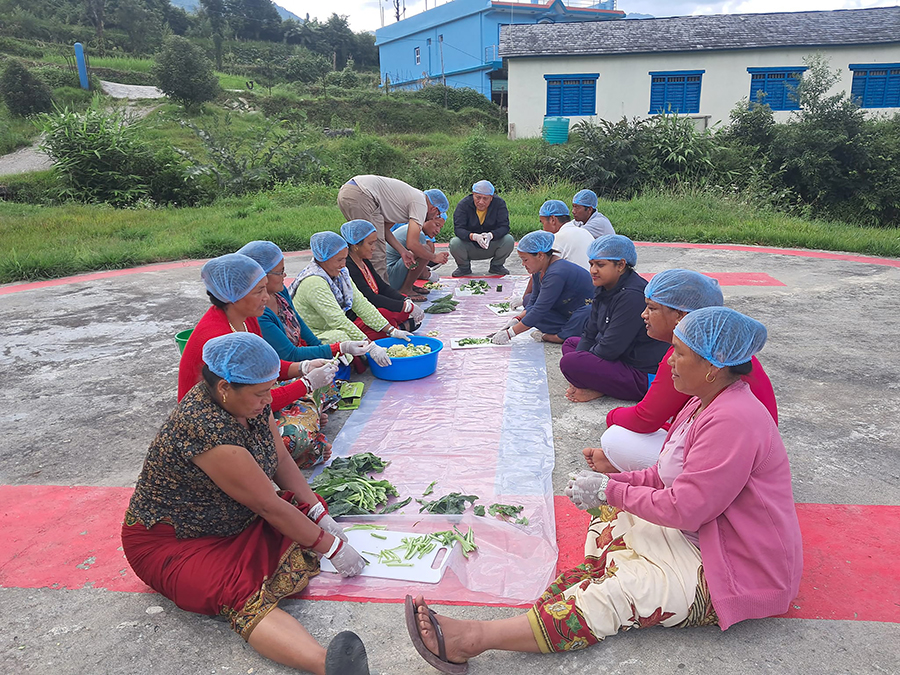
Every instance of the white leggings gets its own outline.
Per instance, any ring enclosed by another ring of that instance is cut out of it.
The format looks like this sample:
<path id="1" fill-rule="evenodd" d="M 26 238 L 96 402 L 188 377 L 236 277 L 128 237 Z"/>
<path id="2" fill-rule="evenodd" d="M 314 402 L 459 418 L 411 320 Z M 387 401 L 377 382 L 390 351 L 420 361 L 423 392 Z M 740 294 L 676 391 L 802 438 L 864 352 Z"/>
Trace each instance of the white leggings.
<path id="1" fill-rule="evenodd" d="M 613 425 L 604 432 L 600 440 L 600 445 L 609 461 L 620 471 L 635 471 L 644 469 L 656 464 L 667 434 L 666 430 L 660 430 L 647 434 L 637 433 L 619 426 Z"/>

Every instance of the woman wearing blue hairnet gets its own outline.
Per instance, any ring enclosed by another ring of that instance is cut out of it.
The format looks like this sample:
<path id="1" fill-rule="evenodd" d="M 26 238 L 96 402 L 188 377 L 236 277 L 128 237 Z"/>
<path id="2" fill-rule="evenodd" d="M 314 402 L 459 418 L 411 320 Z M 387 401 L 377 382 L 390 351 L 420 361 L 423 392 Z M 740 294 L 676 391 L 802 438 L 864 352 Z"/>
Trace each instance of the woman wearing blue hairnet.
<path id="1" fill-rule="evenodd" d="M 526 614 L 494 621 L 463 621 L 432 613 L 422 597 L 406 599 L 406 623 L 413 644 L 426 661 L 447 673 L 466 673 L 466 661 L 490 649 L 538 653 L 565 652 L 587 648 L 623 630 L 652 627 L 718 626 L 723 630 L 744 620 L 777 616 L 787 611 L 798 592 L 803 564 L 802 539 L 793 497 L 787 452 L 772 417 L 741 379 L 742 368 L 765 343 L 767 331 L 761 323 L 724 307 L 707 307 L 688 313 L 674 330 L 674 350 L 669 362 L 675 389 L 691 398 L 669 430 L 658 464 L 641 471 L 607 475 L 587 470 L 571 478 L 564 492 L 575 506 L 594 515 L 587 532 L 583 563 L 562 573 Z"/>
<path id="2" fill-rule="evenodd" d="M 241 254 L 230 254 L 208 261 L 200 272 L 212 305 L 195 327 L 186 345 L 179 364 L 178 395 L 179 401 L 200 381 L 203 364 L 202 352 L 206 342 L 213 338 L 235 332 L 261 334 L 258 318 L 264 313 L 268 296 L 267 287 L 267 274 L 255 260 Z M 330 458 L 331 445 L 321 431 L 320 411 L 313 405 L 302 401 L 315 391 L 330 386 L 338 367 L 330 360 L 322 358 L 300 361 L 282 360 L 278 379 L 287 383 L 273 390 L 273 407 L 285 445 L 301 468 L 307 468 Z"/>
<path id="3" fill-rule="evenodd" d="M 347 242 L 338 234 L 328 231 L 315 233 L 310 239 L 310 245 L 314 258 L 289 286 L 294 306 L 320 340 L 327 342 L 350 340 L 364 340 L 367 336 L 355 321 L 363 323 L 378 337 L 395 337 L 409 341 L 409 333 L 394 326 L 366 299 L 353 282 L 346 267 L 348 252 Z M 367 352 L 380 365 L 387 365 L 391 362 L 383 348 L 371 342 Z"/>
<path id="4" fill-rule="evenodd" d="M 600 472 L 634 471 L 646 468 L 656 463 L 671 422 L 690 398 L 677 390 L 674 386 L 668 361 L 674 351 L 671 347 L 666 353 L 644 398 L 635 406 L 613 408 L 606 417 L 607 429 L 603 434 L 598 448 L 585 448 L 583 452 L 590 468 Z M 646 307 L 642 315 L 649 337 L 671 345 L 676 325 L 690 312 L 704 307 L 723 306 L 723 297 L 717 281 L 700 273 L 684 269 L 670 269 L 655 275 L 646 286 L 644 291 Z M 777 424 L 777 405 L 771 383 L 757 358 L 753 356 L 743 368 L 749 371 L 741 374 L 741 379 L 749 385 L 751 391 L 766 407 Z"/>
<path id="5" fill-rule="evenodd" d="M 641 315 L 644 309 L 644 288 L 647 282 L 634 271 L 637 260 L 636 250 L 632 241 L 623 235 L 607 235 L 594 240 L 588 248 L 591 276 L 596 292 L 582 336 L 568 338 L 563 345 L 560 369 L 570 384 L 565 397 L 574 402 L 586 402 L 605 395 L 625 400 L 640 400 L 647 392 L 650 380 L 666 350 L 666 345 L 648 337 Z"/>
<path id="6" fill-rule="evenodd" d="M 297 620 L 277 606 L 282 599 L 300 593 L 319 571 L 319 556 L 325 556 L 344 577 L 359 575 L 366 564 L 328 512 L 327 505 L 311 488 L 281 442 L 272 412 L 273 388 L 283 367 L 278 355 L 261 337 L 249 332 L 237 331 L 207 340 L 202 347 L 202 379 L 185 394 L 151 444 L 127 510 L 121 532 L 123 551 L 137 577 L 185 611 L 227 619 L 233 629 L 263 656 L 289 666 L 321 675 L 368 675 L 365 650 L 357 635 L 347 632 L 337 635 L 326 651 Z"/>
<path id="7" fill-rule="evenodd" d="M 533 338 L 559 344 L 569 337 L 581 334 L 588 312 L 583 311 L 590 305 L 594 291 L 590 276 L 582 267 L 561 258 L 554 249 L 554 235 L 545 231 L 536 231 L 525 235 L 519 242 L 518 253 L 525 269 L 531 276 L 533 290 L 526 309 L 510 319 L 504 328 L 493 335 L 492 340 L 494 344 L 507 344 L 517 334 L 536 328 Z"/>
<path id="8" fill-rule="evenodd" d="M 424 317 L 424 311 L 414 303 L 412 299 L 395 289 L 378 274 L 371 262 L 371 258 L 377 239 L 377 233 L 373 224 L 365 220 L 354 220 L 343 224 L 341 228 L 341 234 L 348 245 L 348 255 L 346 265 L 352 281 L 370 303 L 395 327 L 411 332 L 418 328 Z M 382 337 L 360 320 L 355 323 L 371 339 Z"/>

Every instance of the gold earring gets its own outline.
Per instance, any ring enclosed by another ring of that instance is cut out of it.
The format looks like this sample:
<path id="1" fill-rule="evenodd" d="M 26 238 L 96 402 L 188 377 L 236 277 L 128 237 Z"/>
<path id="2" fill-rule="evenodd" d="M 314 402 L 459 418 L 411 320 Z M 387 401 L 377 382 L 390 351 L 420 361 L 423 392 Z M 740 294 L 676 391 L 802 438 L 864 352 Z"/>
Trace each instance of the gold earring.
<path id="1" fill-rule="evenodd" d="M 708 383 L 712 383 L 716 381 L 716 377 L 715 376 L 710 379 L 711 371 L 706 374 L 706 378 L 705 378 Z"/>
<path id="2" fill-rule="evenodd" d="M 225 393 L 223 392 L 222 402 L 224 405 L 227 401 L 227 393 Z"/>

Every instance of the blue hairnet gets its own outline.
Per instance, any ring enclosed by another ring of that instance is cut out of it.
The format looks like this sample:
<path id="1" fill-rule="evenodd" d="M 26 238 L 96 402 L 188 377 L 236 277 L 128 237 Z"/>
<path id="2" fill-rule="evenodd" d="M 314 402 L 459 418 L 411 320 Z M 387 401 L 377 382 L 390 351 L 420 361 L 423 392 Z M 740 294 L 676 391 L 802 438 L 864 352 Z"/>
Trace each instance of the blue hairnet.
<path id="1" fill-rule="evenodd" d="M 371 222 L 361 219 L 355 219 L 344 223 L 341 227 L 341 234 L 348 244 L 357 245 L 372 233 L 376 232 L 376 228 Z"/>
<path id="2" fill-rule="evenodd" d="M 237 253 L 244 255 L 253 259 L 268 273 L 284 259 L 283 253 L 277 245 L 268 241 L 257 240 L 250 242 L 238 250 Z"/>
<path id="3" fill-rule="evenodd" d="M 446 220 L 450 204 L 448 199 L 442 191 L 438 189 L 428 189 L 423 192 L 433 206 L 437 208 L 441 212 L 440 217 Z"/>
<path id="4" fill-rule="evenodd" d="M 591 208 L 596 209 L 598 205 L 598 197 L 592 190 L 584 189 L 576 193 L 573 199 L 573 204 L 575 204 Z"/>
<path id="5" fill-rule="evenodd" d="M 310 246 L 315 260 L 320 262 L 328 260 L 340 251 L 347 247 L 347 242 L 339 235 L 331 231 L 324 231 L 313 234 L 310 239 Z"/>
<path id="6" fill-rule="evenodd" d="M 231 253 L 207 261 L 201 269 L 201 277 L 207 290 L 220 301 L 227 303 L 233 303 L 246 296 L 266 274 L 262 267 L 253 259 L 238 253 Z"/>
<path id="7" fill-rule="evenodd" d="M 525 253 L 536 254 L 542 252 L 551 252 L 554 242 L 554 234 L 541 230 L 537 231 L 531 232 L 522 237 L 518 244 L 518 251 Z"/>
<path id="8" fill-rule="evenodd" d="M 629 238 L 622 235 L 612 234 L 614 235 L 605 235 L 594 240 L 588 248 L 587 253 L 589 260 L 617 260 L 624 259 L 627 264 L 633 267 L 637 261 L 637 255 L 635 247 L 633 243 Z"/>
<path id="9" fill-rule="evenodd" d="M 548 200 L 543 203 L 538 214 L 542 217 L 556 216 L 569 215 L 569 208 L 562 200 Z"/>
<path id="10" fill-rule="evenodd" d="M 679 311 L 690 312 L 705 307 L 722 306 L 724 302 L 722 292 L 716 280 L 691 270 L 681 269 L 670 269 L 655 275 L 649 282 L 645 288 L 645 298 Z"/>
<path id="11" fill-rule="evenodd" d="M 264 339 L 254 333 L 236 332 L 211 339 L 204 344 L 202 356 L 204 362 L 212 372 L 230 383 L 249 384 L 258 384 L 276 379 L 280 371 L 281 362 L 277 353 Z"/>
<path id="12" fill-rule="evenodd" d="M 481 180 L 473 184 L 472 189 L 472 193 L 479 194 L 489 196 L 493 196 L 495 193 L 495 188 L 489 181 L 485 180 Z"/>
<path id="13" fill-rule="evenodd" d="M 674 335 L 693 351 L 716 367 L 736 366 L 750 361 L 751 357 L 762 349 L 767 339 L 767 330 L 763 324 L 730 308 L 724 307 L 704 307 L 689 313 L 675 326 Z"/>

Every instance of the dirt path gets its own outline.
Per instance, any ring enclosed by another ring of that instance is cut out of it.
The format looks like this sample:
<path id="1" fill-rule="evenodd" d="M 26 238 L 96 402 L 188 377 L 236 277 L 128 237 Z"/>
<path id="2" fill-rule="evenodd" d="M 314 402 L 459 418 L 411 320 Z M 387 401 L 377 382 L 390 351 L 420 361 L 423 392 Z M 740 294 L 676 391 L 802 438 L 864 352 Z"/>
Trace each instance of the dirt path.
<path id="1" fill-rule="evenodd" d="M 32 145 L 15 151 L 6 155 L 0 156 L 0 177 L 47 170 L 52 167 L 52 160 L 38 148 L 39 141 L 35 141 Z M 112 98 L 134 100 L 163 98 L 164 94 L 158 88 L 151 86 L 128 85 L 100 80 L 104 93 Z M 145 117 L 153 108 L 135 108 L 129 107 L 128 112 L 136 118 Z"/>

